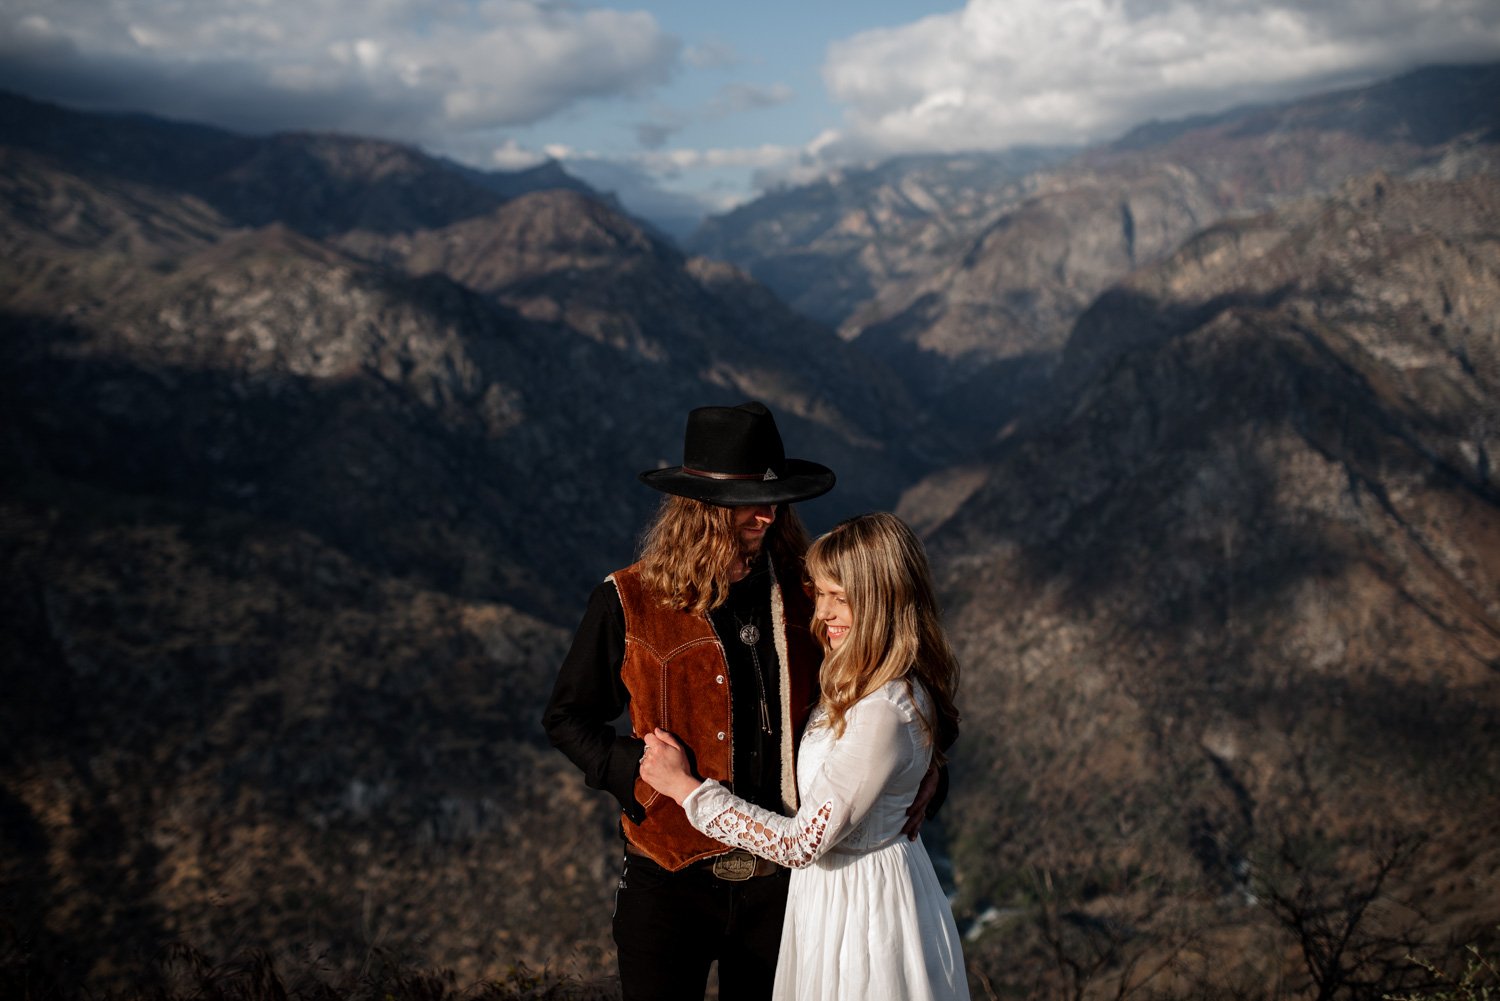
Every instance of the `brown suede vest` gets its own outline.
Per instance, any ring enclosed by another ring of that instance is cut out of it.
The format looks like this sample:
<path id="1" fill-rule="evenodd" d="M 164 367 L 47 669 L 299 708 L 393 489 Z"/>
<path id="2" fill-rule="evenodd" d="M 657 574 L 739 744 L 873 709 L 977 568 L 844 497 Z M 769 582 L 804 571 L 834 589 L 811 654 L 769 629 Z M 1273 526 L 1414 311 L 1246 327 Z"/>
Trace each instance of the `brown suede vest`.
<path id="1" fill-rule="evenodd" d="M 732 780 L 733 702 L 725 653 L 708 617 L 665 608 L 640 580 L 637 566 L 610 575 L 619 594 L 626 627 L 622 679 L 630 694 L 629 711 L 634 735 L 640 736 L 659 726 L 673 733 L 692 751 L 698 775 L 727 782 Z M 796 809 L 795 748 L 816 692 L 822 651 L 809 629 L 813 607 L 796 575 L 777 573 L 772 576 L 771 617 L 781 682 L 781 785 L 784 804 L 789 811 Z M 679 870 L 692 862 L 730 850 L 692 828 L 680 806 L 637 778 L 635 794 L 645 810 L 645 820 L 638 825 L 622 815 L 624 833 L 631 844 L 668 870 Z"/>

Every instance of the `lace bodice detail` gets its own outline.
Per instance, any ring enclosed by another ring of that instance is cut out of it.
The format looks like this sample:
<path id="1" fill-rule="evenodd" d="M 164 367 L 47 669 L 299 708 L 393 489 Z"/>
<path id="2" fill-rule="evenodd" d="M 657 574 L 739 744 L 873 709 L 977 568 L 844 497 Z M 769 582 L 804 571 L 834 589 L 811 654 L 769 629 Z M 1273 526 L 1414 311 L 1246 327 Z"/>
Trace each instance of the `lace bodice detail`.
<path id="1" fill-rule="evenodd" d="M 683 807 L 692 826 L 707 836 L 792 868 L 809 866 L 836 846 L 845 851 L 864 851 L 883 846 L 900 837 L 906 814 L 931 759 L 931 750 L 905 681 L 895 681 L 866 697 L 848 710 L 844 735 L 836 740 L 820 709 L 810 720 L 801 747 L 798 774 L 800 808 L 794 817 L 783 816 L 740 799 L 714 780 L 705 781 L 684 800 Z M 926 699 L 919 686 L 914 686 L 919 698 Z"/>

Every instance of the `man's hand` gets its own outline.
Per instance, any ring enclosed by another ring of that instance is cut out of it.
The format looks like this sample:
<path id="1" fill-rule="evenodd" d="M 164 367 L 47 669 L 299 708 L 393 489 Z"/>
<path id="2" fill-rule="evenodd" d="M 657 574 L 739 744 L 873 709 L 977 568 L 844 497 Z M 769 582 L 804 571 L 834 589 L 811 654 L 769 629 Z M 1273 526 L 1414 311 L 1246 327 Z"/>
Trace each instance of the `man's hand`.
<path id="1" fill-rule="evenodd" d="M 937 790 L 939 782 L 939 770 L 936 764 L 931 764 L 919 785 L 915 799 L 906 811 L 907 820 L 901 831 L 911 840 L 916 839 L 926 818 L 926 811 Z"/>
<path id="2" fill-rule="evenodd" d="M 671 798 L 680 805 L 688 795 L 703 783 L 693 776 L 684 748 L 675 737 L 663 729 L 657 728 L 644 736 L 645 748 L 639 769 L 641 778 L 659 792 Z"/>

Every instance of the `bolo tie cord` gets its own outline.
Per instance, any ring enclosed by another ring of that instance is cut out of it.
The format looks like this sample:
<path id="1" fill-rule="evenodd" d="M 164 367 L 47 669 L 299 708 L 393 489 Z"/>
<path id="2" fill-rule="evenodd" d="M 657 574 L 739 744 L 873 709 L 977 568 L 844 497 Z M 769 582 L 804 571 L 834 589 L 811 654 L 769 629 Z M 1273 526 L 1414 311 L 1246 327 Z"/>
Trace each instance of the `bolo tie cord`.
<path id="1" fill-rule="evenodd" d="M 763 732 L 768 736 L 772 733 L 769 710 L 767 690 L 758 653 L 757 645 L 760 637 L 759 629 L 753 619 L 748 623 L 740 623 L 737 615 L 735 620 L 740 626 L 738 637 L 741 642 L 749 648 L 760 695 L 760 721 Z"/>

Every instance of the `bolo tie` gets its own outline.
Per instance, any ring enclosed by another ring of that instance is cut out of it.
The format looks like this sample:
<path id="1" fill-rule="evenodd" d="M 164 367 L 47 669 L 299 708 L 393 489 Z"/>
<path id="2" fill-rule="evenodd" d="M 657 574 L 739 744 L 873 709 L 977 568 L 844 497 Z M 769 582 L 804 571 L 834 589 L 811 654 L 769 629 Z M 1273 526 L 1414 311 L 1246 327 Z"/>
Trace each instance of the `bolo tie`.
<path id="1" fill-rule="evenodd" d="M 760 696 L 760 725 L 766 736 L 772 734 L 766 686 L 758 654 L 758 642 L 760 638 L 760 632 L 753 616 L 748 623 L 741 622 L 736 614 L 735 619 L 739 627 L 738 640 L 749 649 Z"/>

